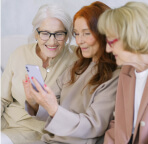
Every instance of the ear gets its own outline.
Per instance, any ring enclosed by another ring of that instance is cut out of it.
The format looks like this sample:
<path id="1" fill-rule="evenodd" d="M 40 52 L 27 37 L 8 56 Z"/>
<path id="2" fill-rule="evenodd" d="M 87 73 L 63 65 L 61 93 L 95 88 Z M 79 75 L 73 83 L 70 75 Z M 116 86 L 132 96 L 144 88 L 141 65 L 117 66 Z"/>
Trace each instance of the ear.
<path id="1" fill-rule="evenodd" d="M 35 39 L 38 40 L 38 36 L 39 36 L 37 32 L 35 30 Z"/>

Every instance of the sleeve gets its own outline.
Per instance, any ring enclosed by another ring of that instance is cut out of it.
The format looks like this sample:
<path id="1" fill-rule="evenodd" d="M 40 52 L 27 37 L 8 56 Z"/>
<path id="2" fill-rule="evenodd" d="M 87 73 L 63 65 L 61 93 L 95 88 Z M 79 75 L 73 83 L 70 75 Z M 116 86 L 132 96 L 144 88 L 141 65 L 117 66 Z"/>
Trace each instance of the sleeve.
<path id="1" fill-rule="evenodd" d="M 28 113 L 30 115 L 34 118 L 42 121 L 46 121 L 48 117 L 50 117 L 48 113 L 43 107 L 39 105 L 39 108 L 36 114 L 35 113 L 34 109 L 31 107 L 27 101 L 25 101 L 25 109 Z"/>
<path id="2" fill-rule="evenodd" d="M 104 144 L 113 144 L 115 143 L 114 140 L 115 135 L 114 137 L 115 131 L 114 127 L 115 125 L 115 121 L 113 120 L 110 122 L 109 129 L 106 131 L 104 139 Z"/>
<path id="3" fill-rule="evenodd" d="M 11 63 L 12 61 L 11 55 L 9 59 L 9 60 L 5 69 L 2 75 L 1 84 L 2 84 L 1 87 L 1 91 L 2 89 L 1 94 L 1 116 L 3 115 L 3 111 L 4 112 L 6 107 L 8 107 L 8 106 L 12 101 L 13 103 L 13 99 L 11 94 L 12 80 L 13 75 Z"/>
<path id="4" fill-rule="evenodd" d="M 58 103 L 59 104 L 60 104 L 60 100 L 61 92 L 63 88 L 63 85 L 68 82 L 69 82 L 70 78 L 70 72 L 72 65 L 70 66 L 58 77 L 56 81 L 53 85 L 54 86 L 51 86 L 52 91 L 53 91 L 56 96 Z"/>
<path id="5" fill-rule="evenodd" d="M 58 110 L 55 115 L 52 119 L 47 119 L 46 125 L 45 126 L 45 130 L 59 136 L 63 136 L 76 137 L 84 139 L 98 137 L 98 136 L 102 136 L 107 128 L 110 121 L 113 117 L 113 113 L 115 104 L 115 100 L 116 90 L 118 80 L 118 76 L 115 76 L 117 77 L 111 79 L 107 84 L 103 84 L 99 86 L 95 92 L 93 94 L 92 99 L 90 104 L 86 110 L 86 113 L 75 113 L 74 111 L 70 111 L 66 109 L 61 106 L 58 107 Z"/>

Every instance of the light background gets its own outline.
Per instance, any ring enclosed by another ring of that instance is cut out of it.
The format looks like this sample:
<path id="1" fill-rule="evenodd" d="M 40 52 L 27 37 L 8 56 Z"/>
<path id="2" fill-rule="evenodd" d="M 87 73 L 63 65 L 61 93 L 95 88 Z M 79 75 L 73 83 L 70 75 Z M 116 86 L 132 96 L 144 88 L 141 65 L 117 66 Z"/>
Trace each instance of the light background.
<path id="1" fill-rule="evenodd" d="M 70 14 L 71 18 L 83 5 L 88 5 L 97 0 L 1 0 L 1 12 L 0 10 L 1 18 L 1 27 L 0 31 L 1 37 L 0 41 L 1 45 L 1 51 L 0 49 L 1 57 L 0 61 L 1 67 L 1 71 L 3 71 L 10 55 L 18 46 L 29 43 L 28 42 L 28 36 L 31 34 L 32 30 L 32 21 L 37 11 L 41 5 L 46 4 L 57 4 Z M 126 3 L 131 0 L 101 0 L 99 1 L 103 2 L 112 8 L 120 7 Z M 133 0 L 147 3 L 148 5 L 148 0 Z M 76 44 L 74 39 L 73 39 L 71 44 Z"/>
<path id="2" fill-rule="evenodd" d="M 70 15 L 72 17 L 82 6 L 87 5 L 95 1 L 96 0 L 2 0 L 1 3 L 1 22 L 2 20 L 1 27 L 1 33 L 2 37 L 12 35 L 28 35 L 31 33 L 32 29 L 32 25 L 31 25 L 33 18 L 35 15 L 37 11 L 40 6 L 47 3 L 52 4 L 57 4 L 66 10 Z M 130 0 L 100 0 L 112 8 L 118 7 L 123 5 Z M 135 1 L 139 1 L 143 2 L 148 3 L 148 0 L 133 0 Z"/>

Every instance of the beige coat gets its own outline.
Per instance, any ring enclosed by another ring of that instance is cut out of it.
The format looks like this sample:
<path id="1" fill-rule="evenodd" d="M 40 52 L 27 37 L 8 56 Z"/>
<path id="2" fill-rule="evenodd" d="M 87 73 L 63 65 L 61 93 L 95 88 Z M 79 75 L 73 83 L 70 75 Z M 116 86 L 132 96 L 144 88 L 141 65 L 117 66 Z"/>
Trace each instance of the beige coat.
<path id="1" fill-rule="evenodd" d="M 36 54 L 36 44 L 31 44 L 29 45 L 21 46 L 14 51 L 10 57 L 9 61 L 2 76 L 1 101 L 2 128 L 2 132 L 6 134 L 15 144 L 21 144 L 24 142 L 29 142 L 34 141 L 40 139 L 41 136 L 43 132 L 43 128 L 45 124 L 44 122 L 38 121 L 34 119 L 29 115 L 27 113 L 24 109 L 25 103 L 25 99 L 26 99 L 23 86 L 22 81 L 25 77 L 26 72 L 25 65 L 27 64 L 38 65 L 41 71 L 44 80 L 47 85 L 51 86 L 56 80 L 59 75 L 70 65 L 77 59 L 75 53 L 70 53 L 67 46 L 66 46 L 60 54 L 50 62 L 48 69 L 49 71 L 42 67 L 42 61 Z M 75 49 L 75 47 L 71 47 L 71 49 Z"/>
<path id="2" fill-rule="evenodd" d="M 90 89 L 86 85 L 92 77 L 96 71 L 94 65 L 96 64 L 92 62 L 83 74 L 82 73 L 75 83 L 69 86 L 65 84 L 70 80 L 70 68 L 65 71 L 57 80 L 55 85 L 52 86 L 52 89 L 56 95 L 59 100 L 59 104 L 58 110 L 53 118 L 48 115 L 47 111 L 40 106 L 39 110 L 37 114 L 37 118 L 41 120 L 46 120 L 46 124 L 45 129 L 48 132 L 42 136 L 42 141 L 50 143 L 50 144 L 55 143 L 62 144 L 60 143 L 67 144 L 95 144 L 97 139 L 104 134 L 107 128 L 109 123 L 113 116 L 114 107 L 115 103 L 115 98 L 118 80 L 119 70 L 116 70 L 113 74 L 112 78 L 99 86 L 94 92 L 95 93 L 90 93 Z M 33 110 L 31 109 L 28 104 L 26 110 L 31 114 Z M 91 86 L 91 90 L 92 88 L 95 86 Z"/>
<path id="3" fill-rule="evenodd" d="M 112 121 L 110 124 L 110 129 L 106 132 L 104 144 L 126 144 L 128 143 L 130 139 L 132 134 L 134 110 L 134 100 L 135 84 L 136 76 L 135 78 L 134 68 L 130 66 L 124 66 L 121 71 L 119 79 L 119 83 L 118 85 L 116 102 L 115 113 L 115 121 Z M 147 80 L 143 94 L 141 102 L 139 109 L 137 120 L 134 132 L 133 139 L 133 144 L 148 144 L 148 77 Z"/>

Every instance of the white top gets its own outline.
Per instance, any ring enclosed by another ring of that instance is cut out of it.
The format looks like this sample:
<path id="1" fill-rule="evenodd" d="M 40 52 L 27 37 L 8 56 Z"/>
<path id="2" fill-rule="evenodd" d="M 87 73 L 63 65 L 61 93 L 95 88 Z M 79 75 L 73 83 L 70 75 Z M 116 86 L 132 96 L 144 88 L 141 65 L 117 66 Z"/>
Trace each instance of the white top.
<path id="1" fill-rule="evenodd" d="M 148 69 L 142 72 L 137 73 L 135 69 L 135 73 L 136 77 L 135 94 L 134 109 L 134 116 L 133 131 L 132 131 L 134 134 L 134 131 L 136 123 L 137 118 L 140 105 L 142 97 L 146 82 L 148 75 Z"/>

